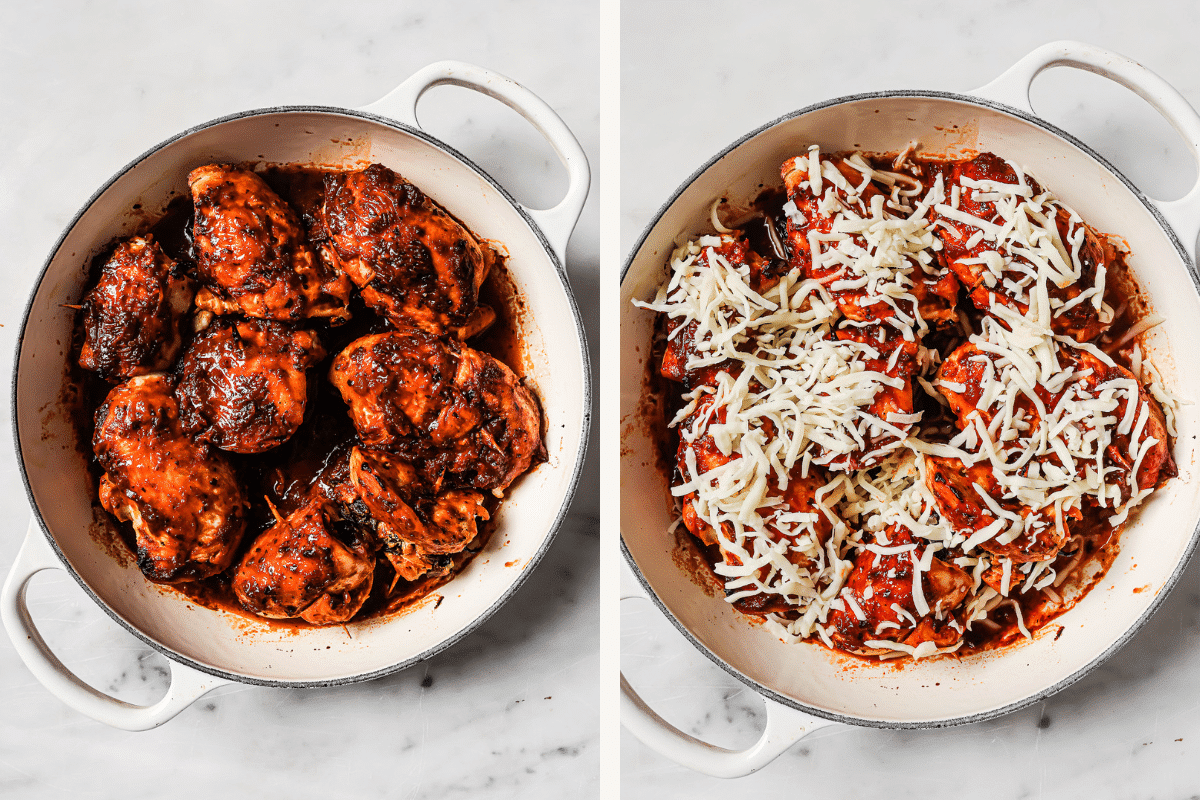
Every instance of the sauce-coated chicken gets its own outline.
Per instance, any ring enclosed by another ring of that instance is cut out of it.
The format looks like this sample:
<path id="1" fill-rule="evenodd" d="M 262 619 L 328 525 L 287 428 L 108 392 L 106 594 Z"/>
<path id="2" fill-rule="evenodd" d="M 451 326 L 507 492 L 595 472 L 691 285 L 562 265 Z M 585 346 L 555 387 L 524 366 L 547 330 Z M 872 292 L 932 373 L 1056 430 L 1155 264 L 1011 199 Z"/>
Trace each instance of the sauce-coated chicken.
<path id="1" fill-rule="evenodd" d="M 364 446 L 392 450 L 420 468 L 425 482 L 439 487 L 448 472 L 454 475 L 453 484 L 498 492 L 545 457 L 540 411 L 534 398 L 507 366 L 490 356 L 450 340 L 443 341 L 417 328 L 370 335 L 354 341 L 335 358 L 329 376 L 350 408 L 351 417 Z"/>
<path id="2" fill-rule="evenodd" d="M 307 399 L 307 370 L 326 355 L 314 331 L 294 330 L 284 323 L 267 320 L 217 318 L 192 341 L 180 364 L 177 393 L 183 427 L 189 433 L 220 448 L 238 453 L 259 453 L 277 446 L 291 437 L 302 423 Z"/>
<path id="3" fill-rule="evenodd" d="M 327 459 L 316 484 L 318 492 L 334 505 L 342 518 L 359 527 L 394 568 L 395 576 L 388 590 L 389 595 L 399 579 L 411 582 L 421 578 L 439 578 L 449 573 L 455 565 L 451 555 L 422 552 L 413 542 L 400 538 L 396 529 L 406 529 L 405 520 L 423 533 L 424 522 L 409 503 L 397 496 L 410 497 L 418 493 L 428 494 L 431 490 L 407 464 L 386 453 L 352 446 L 348 450 L 340 447 Z M 465 546 L 476 534 L 462 537 Z"/>
<path id="4" fill-rule="evenodd" d="M 495 258 L 494 253 L 417 188 L 383 165 L 374 164 L 364 170 L 328 175 L 325 180 L 325 198 L 319 217 L 329 241 L 321 250 L 323 257 L 339 266 L 361 289 L 364 300 L 398 326 L 415 325 L 436 335 L 454 330 L 464 339 L 482 329 L 492 318 L 491 312 L 478 306 L 479 290 Z"/>
<path id="5" fill-rule="evenodd" d="M 256 173 L 215 163 L 192 170 L 188 178 L 194 205 L 194 244 L 199 275 L 204 286 L 196 296 L 197 307 L 218 314 L 241 314 L 250 317 L 292 321 L 312 317 L 329 317 L 334 323 L 348 318 L 349 279 L 329 269 L 314 254 L 296 214 Z"/>
<path id="6" fill-rule="evenodd" d="M 881 539 L 875 543 L 884 553 L 865 548 L 860 550 L 842 593 L 843 608 L 832 610 L 829 615 L 830 636 L 847 649 L 871 648 L 867 641 L 899 641 L 912 647 L 930 640 L 940 647 L 948 647 L 961 639 L 961 630 L 949 626 L 950 612 L 959 606 L 972 586 L 972 580 L 963 570 L 932 555 L 928 557 L 928 567 L 921 572 L 922 597 L 929 611 L 924 615 L 918 610 L 913 591 L 916 564 L 925 558 L 926 543 L 904 526 L 892 523 L 885 531 L 886 547 Z M 903 552 L 892 552 L 907 547 Z"/>
<path id="7" fill-rule="evenodd" d="M 82 300 L 84 340 L 79 360 L 80 365 L 114 381 L 166 369 L 173 363 L 182 345 L 181 318 L 190 308 L 194 292 L 190 280 L 178 270 L 176 262 L 166 255 L 151 235 L 122 241 L 102 268 L 100 280 Z"/>
<path id="8" fill-rule="evenodd" d="M 379 451 L 370 451 L 355 447 L 350 456 L 350 479 L 372 517 L 380 524 L 380 537 L 387 543 L 402 541 L 411 543 L 423 554 L 450 554 L 460 552 L 477 536 L 476 518 L 488 519 L 488 513 L 483 506 L 483 495 L 476 491 L 457 489 L 445 489 L 433 496 L 422 491 L 422 483 L 415 469 L 404 461 Z"/>
<path id="9" fill-rule="evenodd" d="M 943 241 L 945 262 L 966 288 L 975 306 L 987 312 L 994 301 L 1025 314 L 1029 307 L 1029 290 L 1037 283 L 1030 277 L 1038 271 L 1027 254 L 977 235 L 980 230 L 973 224 L 935 212 L 930 217 L 938 223 L 932 230 Z M 1116 256 L 1114 247 L 1059 203 L 1052 201 L 1053 221 L 1065 254 L 1076 246 L 1081 275 L 1077 280 L 1061 285 L 1049 280 L 1046 287 L 1053 313 L 1051 325 L 1055 333 L 1067 335 L 1081 342 L 1094 339 L 1108 327 L 1094 302 L 1079 302 L 1076 298 L 1096 284 L 1097 272 L 1106 269 Z M 1020 177 L 1009 162 L 992 153 L 982 153 L 972 160 L 940 163 L 926 181 L 931 183 L 940 171 L 948 195 L 955 186 L 959 192 L 958 209 L 971 216 L 1003 227 L 1005 223 L 997 208 L 996 193 L 977 189 L 978 182 L 1013 185 L 1019 184 Z M 985 266 L 986 258 L 1009 257 L 1000 279 Z M 1029 198 L 1043 195 L 1043 189 L 1033 177 L 1023 176 Z"/>
<path id="10" fill-rule="evenodd" d="M 315 625 L 347 622 L 362 606 L 371 591 L 375 561 L 365 544 L 359 541 L 343 542 L 333 534 L 334 520 L 329 508 L 318 497 L 285 518 L 278 518 L 276 523 L 256 539 L 237 567 L 232 584 L 235 594 L 246 609 L 260 616 L 279 619 L 297 617 Z"/>
<path id="11" fill-rule="evenodd" d="M 101 480 L 100 499 L 104 508 L 122 521 L 131 522 L 136 538 L 139 566 L 150 579 L 164 583 L 200 579 L 218 573 L 230 565 L 244 530 L 247 503 L 231 467 L 222 455 L 188 438 L 182 431 L 170 377 L 159 373 L 136 377 L 112 390 L 97 412 L 93 446 L 97 460 L 105 472 Z"/>
<path id="12" fill-rule="evenodd" d="M 412 581 L 423 575 L 441 573 L 451 565 L 449 555 L 462 552 L 478 535 L 477 519 L 488 520 L 489 514 L 483 505 L 483 495 L 476 491 L 460 489 L 445 489 L 435 494 L 424 485 L 415 469 L 403 461 L 380 451 L 373 451 L 355 447 L 350 454 L 349 469 L 350 482 L 376 526 L 375 530 L 384 554 L 394 567 L 398 577 Z"/>

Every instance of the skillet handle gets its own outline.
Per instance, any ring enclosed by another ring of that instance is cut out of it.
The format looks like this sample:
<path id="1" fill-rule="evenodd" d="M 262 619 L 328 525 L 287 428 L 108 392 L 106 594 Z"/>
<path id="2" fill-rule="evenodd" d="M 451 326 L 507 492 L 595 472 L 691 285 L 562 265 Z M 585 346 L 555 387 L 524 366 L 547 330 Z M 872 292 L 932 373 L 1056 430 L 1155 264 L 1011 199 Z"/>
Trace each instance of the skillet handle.
<path id="1" fill-rule="evenodd" d="M 620 681 L 621 695 L 621 720 L 624 727 L 649 748 L 687 768 L 718 778 L 736 778 L 751 774 L 766 766 L 811 732 L 834 723 L 793 709 L 764 697 L 767 720 L 765 728 L 757 741 L 746 750 L 731 750 L 707 743 L 680 730 L 659 716 L 638 694 L 622 673 Z M 628 575 L 628 569 L 622 569 L 622 599 L 649 599 L 641 586 Z"/>
<path id="2" fill-rule="evenodd" d="M 1006 104 L 1028 113 L 1034 113 L 1029 100 L 1029 89 L 1036 76 L 1046 69 L 1062 66 L 1085 70 L 1100 75 L 1126 87 L 1145 100 L 1168 121 L 1189 146 L 1200 171 L 1200 115 L 1179 92 L 1159 76 L 1140 64 L 1126 57 L 1085 43 L 1073 41 L 1058 41 L 1043 45 L 1026 56 L 992 82 L 969 93 L 976 96 Z M 1197 182 L 1184 197 L 1173 201 L 1162 201 L 1149 198 L 1180 238 L 1195 263 L 1197 237 L 1200 233 L 1200 175 Z"/>
<path id="3" fill-rule="evenodd" d="M 112 697 L 93 688 L 78 677 L 56 657 L 39 633 L 29 612 L 26 595 L 29 582 L 36 573 L 49 569 L 62 569 L 61 563 L 32 518 L 25 539 L 0 594 L 0 616 L 17 653 L 36 678 L 53 694 L 70 707 L 104 724 L 129 731 L 140 731 L 154 728 L 168 721 L 209 691 L 230 682 L 169 660 L 171 680 L 167 693 L 161 700 L 149 706 L 137 706 Z"/>
<path id="4" fill-rule="evenodd" d="M 581 213 L 590 185 L 590 170 L 584 151 L 575 136 L 552 108 L 528 89 L 507 77 L 481 67 L 458 61 L 439 61 L 424 67 L 383 98 L 360 109 L 392 118 L 417 128 L 421 128 L 415 112 L 420 98 L 430 88 L 447 84 L 471 89 L 497 99 L 517 112 L 533 125 L 549 142 L 568 171 L 568 187 L 564 198 L 552 208 L 539 210 L 520 205 L 543 232 L 559 260 L 561 270 L 564 263 L 567 243 Z"/>

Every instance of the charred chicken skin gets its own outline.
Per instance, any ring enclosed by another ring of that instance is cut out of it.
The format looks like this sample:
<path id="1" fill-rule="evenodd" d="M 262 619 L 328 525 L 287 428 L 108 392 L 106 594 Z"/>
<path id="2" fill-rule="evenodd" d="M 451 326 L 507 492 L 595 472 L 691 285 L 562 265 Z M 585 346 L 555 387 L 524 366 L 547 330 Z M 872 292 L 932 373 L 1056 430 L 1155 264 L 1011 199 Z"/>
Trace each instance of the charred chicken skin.
<path id="1" fill-rule="evenodd" d="M 194 242 L 198 273 L 204 286 L 196 296 L 196 307 L 217 314 L 241 314 L 249 317 L 291 321 L 322 316 L 336 322 L 348 319 L 349 279 L 323 265 L 309 245 L 297 214 L 255 173 L 225 165 L 213 164 L 194 169 L 187 177 L 194 204 Z"/>
<path id="2" fill-rule="evenodd" d="M 354 447 L 350 455 L 349 476 L 356 497 L 361 500 L 375 526 L 375 531 L 383 552 L 399 577 L 411 582 L 424 575 L 436 577 L 451 565 L 450 555 L 462 552 L 478 536 L 477 519 L 488 520 L 489 514 L 483 505 L 483 495 L 475 490 L 445 489 L 434 494 L 410 465 L 384 452 Z"/>
<path id="3" fill-rule="evenodd" d="M 393 451 L 421 469 L 424 481 L 439 487 L 449 472 L 455 485 L 499 492 L 545 456 L 540 411 L 532 395 L 506 365 L 492 357 L 449 339 L 443 340 L 416 328 L 370 335 L 354 341 L 334 359 L 329 378 L 342 394 L 363 446 Z"/>
<path id="4" fill-rule="evenodd" d="M 364 301 L 398 326 L 414 325 L 437 335 L 454 330 L 464 339 L 484 328 L 493 316 L 491 310 L 478 307 L 479 290 L 495 259 L 494 253 L 416 187 L 383 165 L 374 164 L 364 170 L 327 175 L 325 182 L 325 199 L 318 218 L 328 241 L 322 248 L 322 256 L 346 273 L 361 290 Z"/>
<path id="5" fill-rule="evenodd" d="M 260 616 L 279 619 L 297 617 L 313 624 L 330 624 L 348 621 L 360 609 L 370 593 L 375 565 L 374 557 L 363 542 L 352 539 L 347 543 L 335 536 L 334 515 L 319 497 L 285 518 L 278 518 L 275 524 L 256 539 L 237 567 L 232 583 L 235 594 L 246 609 Z"/>
<path id="6" fill-rule="evenodd" d="M 240 453 L 261 453 L 288 440 L 302 423 L 307 399 L 307 370 L 326 355 L 314 331 L 292 329 L 284 323 L 267 320 L 217 318 L 193 340 L 181 362 L 177 389 L 182 425 L 187 432 L 222 449 Z"/>
<path id="7" fill-rule="evenodd" d="M 407 498 L 416 493 L 428 494 L 430 490 L 412 469 L 389 454 L 378 451 L 364 451 L 355 445 L 348 449 L 340 448 L 327 462 L 317 482 L 318 491 L 335 507 L 342 518 L 357 526 L 371 542 L 376 551 L 391 563 L 395 575 L 388 589 L 389 594 L 400 579 L 411 582 L 423 578 L 439 578 L 451 572 L 456 563 L 450 555 L 421 552 L 413 542 L 402 540 L 396 533 L 397 524 L 388 522 L 395 516 L 412 521 L 415 529 L 420 523 L 415 511 L 405 499 L 386 495 L 390 486 L 400 486 L 396 493 Z M 363 497 L 364 492 L 375 493 L 383 497 L 372 497 L 371 509 Z M 352 457 L 355 476 L 352 481 L 351 471 Z M 368 464 L 364 469 L 363 462 L 368 460 Z"/>
<path id="8" fill-rule="evenodd" d="M 178 269 L 175 261 L 165 254 L 151 234 L 122 242 L 104 265 L 97 285 L 82 300 L 84 337 L 79 364 L 109 380 L 115 381 L 166 369 L 173 363 L 182 346 L 181 319 L 191 306 L 194 291 L 190 280 Z"/>
<path id="9" fill-rule="evenodd" d="M 450 554 L 460 552 L 477 536 L 476 518 L 488 519 L 488 513 L 483 506 L 483 495 L 472 490 L 446 489 L 431 497 L 423 491 L 422 482 L 413 466 L 383 452 L 364 450 L 355 446 L 350 457 L 350 479 L 373 519 L 379 522 L 384 543 L 408 542 L 425 554 Z"/>
<path id="10" fill-rule="evenodd" d="M 247 503 L 230 465 L 221 455 L 187 437 L 181 427 L 171 378 L 159 373 L 136 377 L 113 389 L 96 414 L 93 448 L 103 472 L 99 498 L 104 508 L 120 520 L 130 522 L 135 533 L 139 567 L 152 580 L 170 583 L 200 579 L 219 573 L 231 564 L 244 531 Z"/>

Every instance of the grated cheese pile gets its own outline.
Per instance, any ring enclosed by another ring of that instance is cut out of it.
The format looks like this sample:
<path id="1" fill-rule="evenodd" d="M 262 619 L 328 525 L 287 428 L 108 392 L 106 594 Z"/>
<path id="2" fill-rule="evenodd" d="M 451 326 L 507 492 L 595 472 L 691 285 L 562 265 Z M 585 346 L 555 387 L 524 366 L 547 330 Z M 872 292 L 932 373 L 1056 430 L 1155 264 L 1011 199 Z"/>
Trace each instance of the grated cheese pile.
<path id="1" fill-rule="evenodd" d="M 1049 291 L 1079 283 L 1086 272 L 1080 256 L 1087 230 L 1079 217 L 1047 192 L 1038 192 L 1014 163 L 1015 184 L 963 179 L 946 188 L 939 173 L 927 191 L 913 176 L 875 169 L 858 153 L 843 161 L 862 175 L 855 184 L 815 147 L 783 165 L 791 199 L 784 207 L 790 236 L 804 236 L 813 260 L 809 279 L 796 266 L 776 280 L 757 282 L 748 265 L 728 258 L 737 231 L 691 240 L 672 253 L 670 277 L 651 302 L 637 304 L 671 320 L 670 337 L 691 336 L 687 371 L 719 367 L 714 379 L 690 390 L 672 424 L 681 440 L 678 480 L 672 490 L 715 535 L 724 560 L 715 566 L 730 602 L 761 595 L 784 600 L 791 613 L 766 615 L 767 625 L 786 642 L 816 637 L 835 647 L 831 612 L 865 620 L 872 589 L 857 594 L 847 584 L 860 552 L 911 560 L 913 613 L 893 603 L 896 617 L 878 623 L 859 649 L 882 657 L 923 657 L 957 649 L 971 626 L 997 627 L 988 614 L 1010 604 L 1022 634 L 1029 636 L 1016 596 L 1034 590 L 1059 603 L 1057 589 L 1079 563 L 1079 556 L 1055 569 L 1059 552 L 1044 560 L 1018 563 L 987 550 L 1056 525 L 1066 554 L 1079 549 L 1064 521 L 1088 498 L 1112 512 L 1108 521 L 1117 527 L 1154 488 L 1136 482 L 1141 461 L 1172 434 L 1177 403 L 1134 343 L 1131 376 L 1098 347 L 1055 332 L 1053 319 L 1086 301 L 1106 323 L 1114 313 L 1104 302 L 1104 265 L 1094 268 L 1095 281 L 1066 302 Z M 930 380 L 942 359 L 920 342 L 931 331 L 913 291 L 914 279 L 946 275 L 938 260 L 945 236 L 960 237 L 964 226 L 972 230 L 966 243 L 975 256 L 959 259 L 959 268 L 979 268 L 990 300 L 981 326 L 942 367 L 939 375 L 976 363 L 979 381 Z M 878 413 L 889 393 L 907 389 L 893 338 L 916 343 L 917 383 L 944 404 L 955 395 L 979 395 L 957 435 L 944 443 L 920 439 L 921 414 Z M 1000 492 L 971 499 L 994 520 L 980 528 L 953 529 L 927 486 L 927 455 L 989 465 Z M 944 608 L 926 589 L 934 557 L 968 575 L 970 587 L 957 609 Z M 927 617 L 958 632 L 957 644 L 904 643 L 901 637 Z M 811 508 L 799 511 L 785 496 L 797 480 L 816 489 Z M 1131 470 L 1113 464 L 1107 451 L 1119 435 L 1130 443 Z M 967 191 L 975 203 L 992 203 L 996 214 L 987 220 L 967 214 L 960 203 Z M 908 530 L 917 544 L 889 546 L 886 531 L 891 524 Z M 1165 431 L 1156 426 L 1142 380 L 1164 412 Z M 1094 363 L 1122 374 L 1105 381 L 1083 363 Z M 867 470 L 832 472 L 814 468 L 844 469 L 852 453 Z M 1063 241 L 1054 220 L 1067 214 L 1068 239 Z M 838 339 L 837 333 L 857 328 L 868 335 Z M 697 459 L 702 445 L 721 457 Z M 1013 505 L 1038 513 L 1013 513 Z"/>
<path id="2" fill-rule="evenodd" d="M 893 437 L 866 455 L 879 457 L 899 447 L 915 419 L 879 418 L 869 410 L 881 388 L 903 388 L 904 380 L 870 368 L 870 362 L 882 358 L 881 350 L 872 344 L 832 338 L 840 315 L 832 296 L 819 282 L 788 273 L 764 297 L 751 289 L 749 266 L 732 263 L 716 250 L 732 240 L 727 236 L 705 236 L 678 249 L 672 259 L 672 276 L 653 302 L 638 305 L 663 313 L 678 324 L 670 336 L 685 335 L 694 321 L 694 352 L 687 364 L 689 371 L 736 361 L 741 373 L 721 372 L 715 386 L 704 388 L 725 411 L 726 422 L 707 426 L 724 455 L 746 449 L 750 458 L 739 470 L 759 468 L 741 500 L 747 519 L 764 496 L 770 472 L 781 489 L 798 463 L 806 476 L 810 463 L 825 464 L 838 455 L 861 450 L 885 434 Z M 698 397 L 692 397 L 675 424 L 694 410 Z"/>

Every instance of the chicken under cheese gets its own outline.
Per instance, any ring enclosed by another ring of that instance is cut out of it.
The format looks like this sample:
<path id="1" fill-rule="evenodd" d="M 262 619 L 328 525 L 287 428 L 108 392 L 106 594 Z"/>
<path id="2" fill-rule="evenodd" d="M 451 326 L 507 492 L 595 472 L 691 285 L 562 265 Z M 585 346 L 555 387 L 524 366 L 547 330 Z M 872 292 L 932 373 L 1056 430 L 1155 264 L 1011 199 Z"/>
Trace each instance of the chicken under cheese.
<path id="1" fill-rule="evenodd" d="M 916 159 L 908 152 L 887 163 L 858 154 L 824 155 L 814 146 L 781 166 L 786 200 L 780 218 L 767 220 L 785 246 L 786 262 L 755 252 L 738 229 L 724 232 L 687 242 L 672 255 L 669 277 L 647 308 L 661 313 L 666 340 L 659 374 L 682 385 L 674 419 L 677 467 L 672 482 L 683 526 L 706 547 L 730 604 L 756 615 L 786 642 L 814 638 L 840 650 L 873 657 L 923 657 L 1014 640 L 1070 606 L 1058 592 L 1087 551 L 1100 549 L 1163 479 L 1172 475 L 1170 394 L 1144 381 L 1157 375 L 1133 345 L 1132 370 L 1114 361 L 1114 352 L 1142 328 L 1113 344 L 1114 295 L 1106 277 L 1120 257 L 1113 245 L 1018 166 L 989 153 L 962 162 Z"/>

